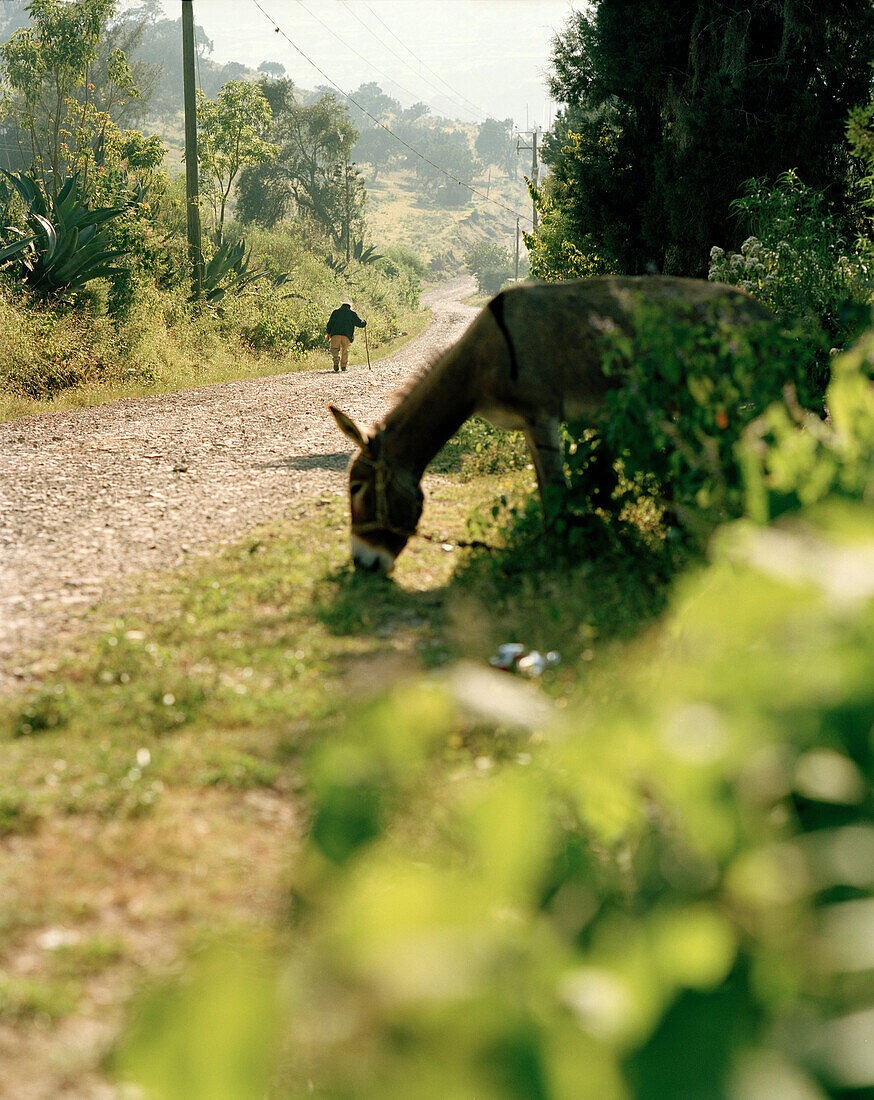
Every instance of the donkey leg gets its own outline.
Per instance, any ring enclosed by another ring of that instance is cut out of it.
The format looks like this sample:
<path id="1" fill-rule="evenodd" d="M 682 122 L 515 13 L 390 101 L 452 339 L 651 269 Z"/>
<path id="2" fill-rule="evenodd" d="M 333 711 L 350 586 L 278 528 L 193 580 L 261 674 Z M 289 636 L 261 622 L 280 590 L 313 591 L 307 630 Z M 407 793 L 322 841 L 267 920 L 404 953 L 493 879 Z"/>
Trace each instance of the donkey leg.
<path id="1" fill-rule="evenodd" d="M 527 419 L 524 431 L 525 437 L 533 458 L 541 501 L 545 510 L 547 496 L 566 489 L 567 485 L 563 462 L 563 450 L 560 431 L 560 422 L 558 418 L 543 413 Z"/>

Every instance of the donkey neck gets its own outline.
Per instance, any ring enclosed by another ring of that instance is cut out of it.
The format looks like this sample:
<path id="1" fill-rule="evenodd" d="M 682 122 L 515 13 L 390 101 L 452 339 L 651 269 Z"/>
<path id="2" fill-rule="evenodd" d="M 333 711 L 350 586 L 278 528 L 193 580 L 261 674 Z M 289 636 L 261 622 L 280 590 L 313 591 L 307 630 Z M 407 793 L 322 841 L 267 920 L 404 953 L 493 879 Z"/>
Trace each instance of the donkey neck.
<path id="1" fill-rule="evenodd" d="M 418 483 L 428 464 L 447 441 L 472 414 L 475 407 L 473 364 L 460 346 L 456 346 L 448 351 L 424 373 L 386 418 L 383 427 L 384 452 L 394 463 L 410 472 Z"/>

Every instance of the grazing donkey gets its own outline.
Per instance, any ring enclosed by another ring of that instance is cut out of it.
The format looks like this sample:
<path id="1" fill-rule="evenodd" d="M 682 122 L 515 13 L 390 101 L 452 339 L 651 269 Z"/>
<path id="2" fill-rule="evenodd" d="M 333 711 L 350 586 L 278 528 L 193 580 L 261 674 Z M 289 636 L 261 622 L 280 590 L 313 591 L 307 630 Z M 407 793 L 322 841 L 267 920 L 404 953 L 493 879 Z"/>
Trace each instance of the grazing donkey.
<path id="1" fill-rule="evenodd" d="M 328 406 L 342 432 L 360 448 L 349 468 L 352 550 L 356 567 L 390 572 L 399 553 L 416 530 L 425 500 L 419 484 L 428 463 L 469 417 L 477 413 L 497 426 L 522 430 L 532 453 L 541 499 L 550 485 L 565 486 L 560 422 L 597 412 L 610 388 L 622 383 L 600 369 L 605 333 L 617 328 L 631 334 L 635 303 L 699 305 L 718 304 L 730 320 L 740 324 L 770 319 L 768 311 L 742 290 L 709 281 L 664 277 L 598 277 L 583 280 L 522 285 L 501 292 L 484 308 L 459 341 L 418 378 L 373 434 L 368 437 L 349 417 L 334 406 Z"/>

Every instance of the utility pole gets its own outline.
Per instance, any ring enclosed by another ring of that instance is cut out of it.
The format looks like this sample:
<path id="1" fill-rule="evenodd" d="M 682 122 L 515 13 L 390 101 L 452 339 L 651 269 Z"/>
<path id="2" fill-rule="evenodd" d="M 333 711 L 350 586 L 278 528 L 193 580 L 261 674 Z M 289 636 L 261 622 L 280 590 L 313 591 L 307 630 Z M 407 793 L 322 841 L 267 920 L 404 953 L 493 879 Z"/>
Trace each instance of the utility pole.
<path id="1" fill-rule="evenodd" d="M 517 215 L 516 222 L 515 260 L 515 281 L 518 281 L 519 273 L 520 234 L 520 219 Z"/>
<path id="2" fill-rule="evenodd" d="M 189 255 L 192 268 L 192 284 L 195 297 L 200 298 L 203 286 L 204 263 L 202 252 L 199 199 L 195 79 L 194 32 L 193 7 L 192 0 L 182 0 L 182 29 L 184 116 L 187 211 L 187 232 Z"/>
<path id="3" fill-rule="evenodd" d="M 537 146 L 539 129 L 536 127 L 531 131 L 522 132 L 517 134 L 517 154 L 521 151 L 530 149 L 532 153 L 531 182 L 535 192 L 538 185 L 539 171 Z M 533 231 L 536 232 L 538 227 L 538 213 L 536 201 L 532 200 L 533 210 Z M 531 136 L 531 145 L 523 144 L 519 139 Z"/>
<path id="4" fill-rule="evenodd" d="M 349 162 L 347 158 L 345 161 L 345 225 L 346 247 L 346 259 L 347 265 L 350 261 L 351 255 L 350 241 L 351 219 L 349 189 Z"/>

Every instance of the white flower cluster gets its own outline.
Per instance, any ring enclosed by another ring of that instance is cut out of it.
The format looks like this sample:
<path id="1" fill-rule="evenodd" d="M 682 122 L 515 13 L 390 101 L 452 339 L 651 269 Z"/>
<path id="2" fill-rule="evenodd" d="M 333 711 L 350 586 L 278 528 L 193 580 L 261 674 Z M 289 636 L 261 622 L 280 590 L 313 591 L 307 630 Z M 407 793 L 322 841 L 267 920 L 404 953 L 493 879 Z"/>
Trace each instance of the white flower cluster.
<path id="1" fill-rule="evenodd" d="M 776 278 L 774 272 L 777 265 L 777 254 L 765 247 L 759 239 L 751 235 L 742 243 L 740 252 L 727 252 L 719 246 L 713 246 L 710 252 L 708 279 L 739 286 L 746 291 L 755 291 Z"/>

